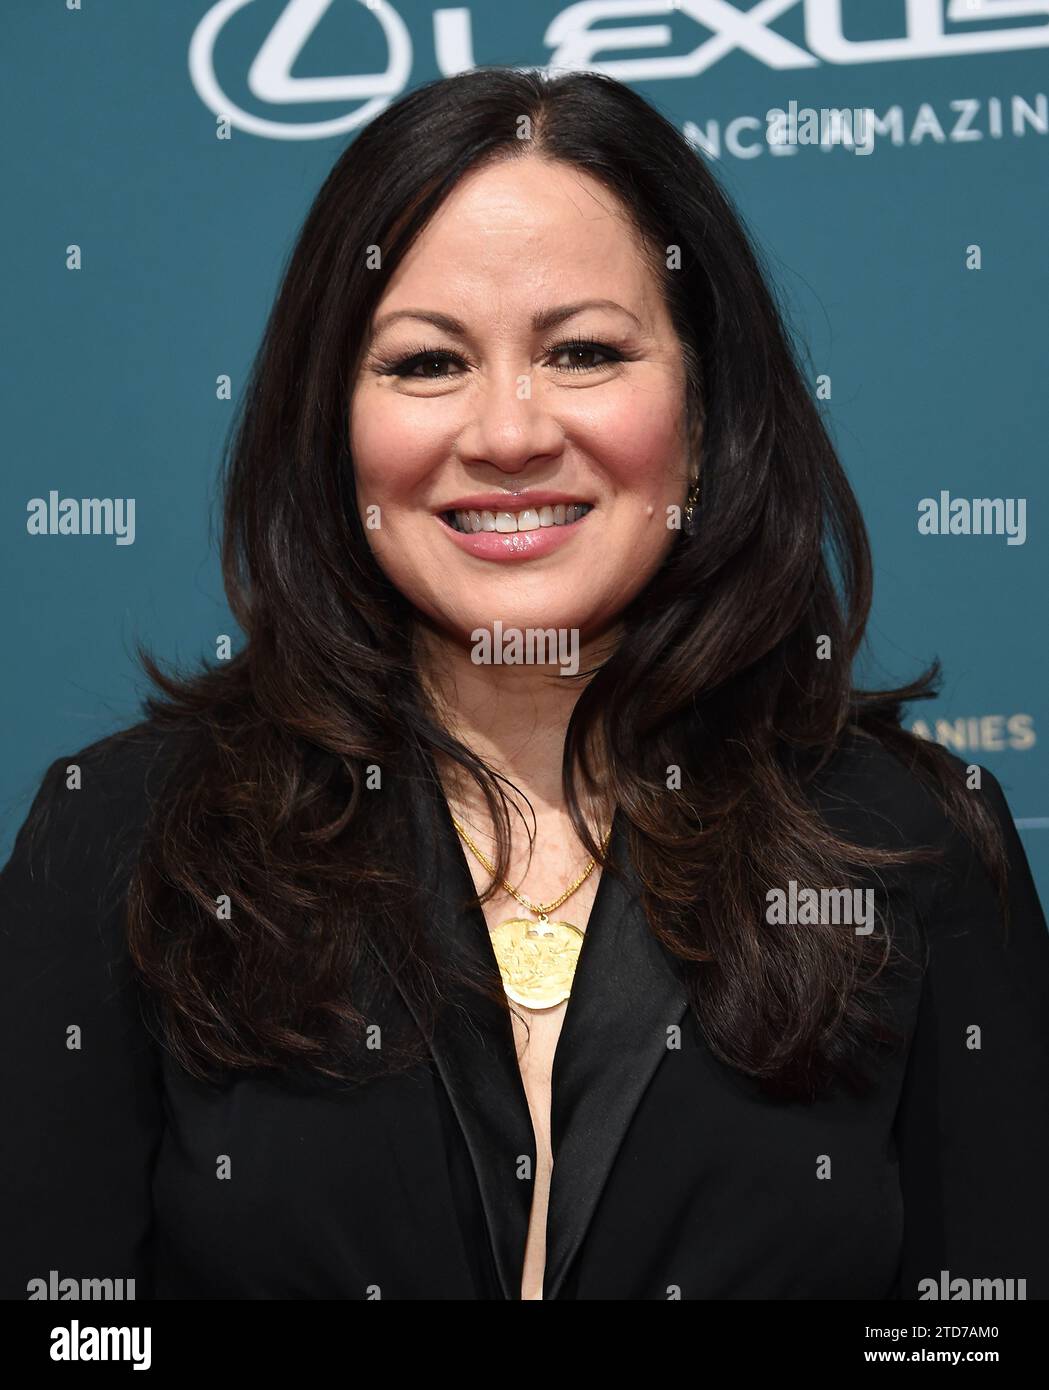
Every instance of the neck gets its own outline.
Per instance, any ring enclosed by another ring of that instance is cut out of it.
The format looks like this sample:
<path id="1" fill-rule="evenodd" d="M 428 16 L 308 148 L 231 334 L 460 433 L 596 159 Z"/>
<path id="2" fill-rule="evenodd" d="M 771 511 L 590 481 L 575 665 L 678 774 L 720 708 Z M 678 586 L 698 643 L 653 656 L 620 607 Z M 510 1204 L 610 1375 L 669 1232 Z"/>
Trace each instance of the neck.
<path id="1" fill-rule="evenodd" d="M 566 730 L 576 704 L 591 677 L 585 674 L 563 677 L 556 666 L 474 664 L 469 647 L 430 625 L 421 624 L 416 629 L 415 658 L 421 678 L 445 728 L 491 768 L 526 794 L 538 818 L 544 813 L 561 814 L 566 810 L 562 784 L 562 764 Z M 450 800 L 486 821 L 483 798 L 475 782 L 451 760 L 438 753 L 436 763 Z M 618 633 L 613 633 L 580 646 L 579 673 L 596 670 L 612 651 Z M 597 826 L 605 822 L 610 813 L 596 797 L 593 807 Z M 593 760 L 599 777 L 603 767 L 599 751 Z"/>

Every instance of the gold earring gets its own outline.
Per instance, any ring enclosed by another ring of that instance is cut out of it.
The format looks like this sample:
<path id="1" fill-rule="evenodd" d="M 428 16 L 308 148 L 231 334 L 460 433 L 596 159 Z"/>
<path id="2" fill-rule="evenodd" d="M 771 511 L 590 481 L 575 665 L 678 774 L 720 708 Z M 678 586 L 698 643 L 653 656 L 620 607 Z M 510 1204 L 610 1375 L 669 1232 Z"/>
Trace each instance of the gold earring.
<path id="1" fill-rule="evenodd" d="M 696 531 L 696 512 L 699 495 L 699 484 L 697 478 L 690 486 L 684 510 L 683 527 L 684 533 L 692 537 Z"/>

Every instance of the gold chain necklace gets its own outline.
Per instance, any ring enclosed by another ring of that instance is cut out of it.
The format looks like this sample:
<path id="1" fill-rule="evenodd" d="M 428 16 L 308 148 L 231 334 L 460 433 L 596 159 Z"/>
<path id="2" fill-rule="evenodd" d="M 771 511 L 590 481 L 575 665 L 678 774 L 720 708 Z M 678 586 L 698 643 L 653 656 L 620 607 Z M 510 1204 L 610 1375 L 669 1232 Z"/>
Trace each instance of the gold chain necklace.
<path id="1" fill-rule="evenodd" d="M 491 940 L 507 996 L 515 1002 L 532 1009 L 544 1009 L 556 1006 L 569 997 L 584 934 L 580 928 L 564 920 L 550 920 L 548 915 L 581 887 L 597 864 L 592 859 L 580 878 L 559 897 L 547 904 L 534 904 L 501 879 L 503 889 L 537 917 L 536 922 L 522 917 L 510 919 L 491 929 Z M 489 874 L 494 874 L 494 868 L 453 815 L 452 822 L 460 836 Z M 611 838 L 611 827 L 602 842 L 602 854 Z"/>

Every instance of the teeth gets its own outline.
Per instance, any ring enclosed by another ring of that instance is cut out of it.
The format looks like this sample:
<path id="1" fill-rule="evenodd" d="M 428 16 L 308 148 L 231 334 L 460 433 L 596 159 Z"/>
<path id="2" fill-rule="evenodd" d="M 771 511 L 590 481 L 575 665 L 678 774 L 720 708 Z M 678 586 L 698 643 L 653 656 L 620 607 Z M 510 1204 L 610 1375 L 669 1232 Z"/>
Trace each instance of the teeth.
<path id="1" fill-rule="evenodd" d="M 524 509 L 519 512 L 459 510 L 445 514 L 446 518 L 453 518 L 455 529 L 468 533 L 495 531 L 504 534 L 572 524 L 592 509 L 590 504 L 559 504 L 553 507 L 545 505 L 537 509 Z"/>

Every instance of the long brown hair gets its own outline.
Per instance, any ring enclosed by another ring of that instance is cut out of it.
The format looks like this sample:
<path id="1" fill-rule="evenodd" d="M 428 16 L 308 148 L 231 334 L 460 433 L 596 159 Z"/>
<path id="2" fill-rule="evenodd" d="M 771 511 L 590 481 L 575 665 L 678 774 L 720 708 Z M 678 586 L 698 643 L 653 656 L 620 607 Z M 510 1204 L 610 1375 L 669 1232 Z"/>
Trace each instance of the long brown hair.
<path id="1" fill-rule="evenodd" d="M 948 755 L 900 727 L 902 703 L 935 694 L 936 664 L 906 688 L 871 692 L 851 686 L 871 602 L 871 563 L 864 524 L 743 225 L 709 170 L 668 121 L 629 88 L 592 72 L 556 76 L 482 68 L 415 89 L 372 121 L 338 160 L 315 200 L 291 255 L 226 451 L 223 562 L 228 599 L 247 640 L 233 659 L 178 678 L 140 654 L 159 691 L 146 702 L 151 725 L 170 732 L 179 751 L 164 794 L 155 800 L 127 903 L 130 951 L 161 1009 L 167 1045 L 189 1071 L 285 1067 L 350 1078 L 361 1070 L 360 1038 L 371 1004 L 360 997 L 373 933 L 382 932 L 418 1014 L 432 1020 L 445 996 L 449 962 L 435 958 L 426 938 L 424 895 L 405 852 L 410 800 L 442 752 L 479 783 L 497 831 L 497 877 L 508 873 L 510 823 L 500 778 L 450 735 L 427 700 L 412 659 L 413 610 L 377 565 L 358 517 L 347 434 L 348 395 L 374 308 L 399 261 L 462 176 L 485 161 L 538 153 L 596 176 L 628 207 L 659 276 L 686 356 L 689 418 L 703 436 L 696 534 L 678 536 L 662 568 L 621 617 L 623 640 L 586 682 L 567 729 L 563 790 L 581 842 L 603 863 L 580 808 L 579 784 L 595 777 L 589 749 L 598 736 L 607 758 L 603 787 L 622 810 L 651 928 L 684 966 L 699 1025 L 714 1055 L 781 1096 L 812 1096 L 835 1077 L 860 1085 L 859 1045 L 892 1040 L 877 1007 L 880 975 L 893 953 L 887 923 L 867 938 L 829 926 L 765 927 L 766 890 L 789 883 L 845 886 L 935 854 L 933 849 L 852 845 L 819 814 L 806 787 L 847 737 L 874 737 L 918 774 L 977 848 L 1002 892 L 1005 858 L 992 818 L 962 790 Z M 410 1039 L 383 1051 L 382 1068 L 397 1069 L 425 1055 Z M 381 795 L 364 792 L 370 767 L 384 769 Z M 497 976 L 470 983 L 501 998 Z M 229 896 L 230 916 L 216 917 L 216 896 Z M 530 117 L 531 140 L 519 140 L 522 116 Z"/>

